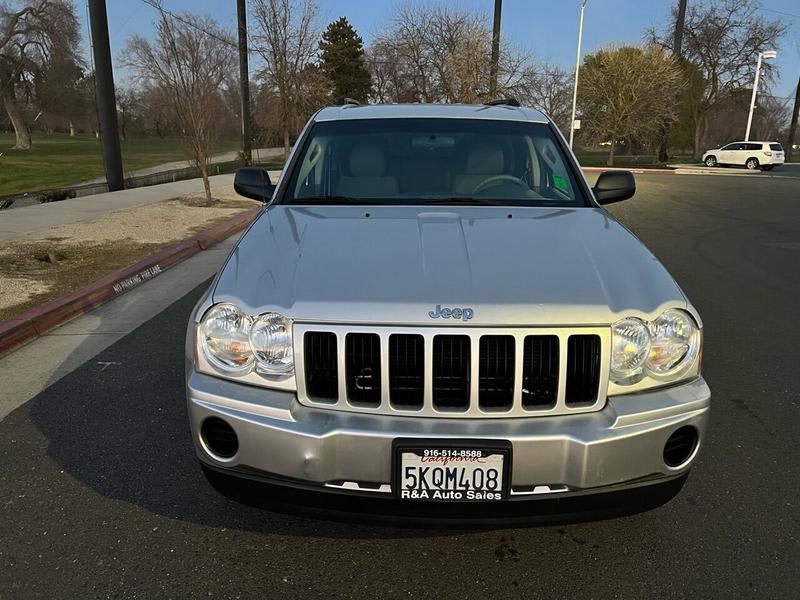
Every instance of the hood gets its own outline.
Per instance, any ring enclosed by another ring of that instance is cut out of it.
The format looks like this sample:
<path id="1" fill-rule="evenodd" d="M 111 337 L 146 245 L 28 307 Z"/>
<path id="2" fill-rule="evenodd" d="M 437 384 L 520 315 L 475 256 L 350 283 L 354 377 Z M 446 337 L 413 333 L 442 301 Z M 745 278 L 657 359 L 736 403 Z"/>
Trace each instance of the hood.
<path id="1" fill-rule="evenodd" d="M 278 205 L 266 209 L 241 239 L 219 277 L 213 296 L 214 302 L 231 301 L 253 314 L 274 310 L 302 322 L 438 325 L 604 325 L 630 314 L 650 319 L 667 307 L 687 307 L 686 298 L 666 270 L 640 241 L 602 209 L 467 207 L 378 206 L 362 207 L 332 206 L 305 207 Z M 462 319 L 432 319 L 437 307 L 462 309 Z M 472 319 L 464 321 L 463 309 L 472 309 Z"/>

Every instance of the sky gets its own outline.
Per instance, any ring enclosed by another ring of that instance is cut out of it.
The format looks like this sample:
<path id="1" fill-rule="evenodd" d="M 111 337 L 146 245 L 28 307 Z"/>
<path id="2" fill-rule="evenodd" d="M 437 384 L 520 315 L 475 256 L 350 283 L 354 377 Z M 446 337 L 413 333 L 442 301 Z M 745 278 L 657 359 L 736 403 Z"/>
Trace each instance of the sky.
<path id="1" fill-rule="evenodd" d="M 529 51 L 539 60 L 545 59 L 572 70 L 575 63 L 580 0 L 504 0 L 502 10 L 501 37 Z M 660 28 L 675 0 L 589 0 L 585 13 L 583 47 L 583 54 L 590 53 L 608 43 L 639 43 L 647 26 L 655 26 Z M 789 31 L 782 41 L 775 65 L 779 68 L 780 78 L 773 87 L 773 94 L 782 97 L 793 96 L 800 72 L 800 0 L 762 0 L 762 14 L 766 17 L 782 21 L 789 25 Z M 398 0 L 317 0 L 322 25 L 345 15 L 367 44 L 387 23 Z M 116 56 L 131 35 L 138 34 L 148 37 L 152 32 L 157 11 L 140 0 L 107 0 L 112 54 Z M 236 0 L 162 0 L 165 7 L 176 12 L 188 11 L 209 14 L 226 27 L 236 30 Z M 449 0 L 472 10 L 484 10 L 491 22 L 494 0 Z M 87 31 L 86 1 L 77 0 L 78 10 Z M 114 76 L 119 80 L 124 80 L 125 74 L 122 70 Z M 444 3 L 448 0 L 428 0 L 433 3 Z"/>

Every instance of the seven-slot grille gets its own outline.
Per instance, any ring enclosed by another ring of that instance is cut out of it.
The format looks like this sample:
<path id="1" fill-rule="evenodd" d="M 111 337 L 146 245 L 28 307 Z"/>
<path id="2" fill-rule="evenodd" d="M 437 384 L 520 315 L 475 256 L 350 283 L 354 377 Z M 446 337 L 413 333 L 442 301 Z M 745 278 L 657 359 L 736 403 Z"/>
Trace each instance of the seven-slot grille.
<path id="1" fill-rule="evenodd" d="M 407 332 L 400 328 L 295 324 L 297 383 L 300 402 L 346 410 L 429 416 L 460 417 L 527 416 L 591 411 L 603 407 L 608 379 L 609 329 L 596 327 L 563 329 L 427 328 Z"/>

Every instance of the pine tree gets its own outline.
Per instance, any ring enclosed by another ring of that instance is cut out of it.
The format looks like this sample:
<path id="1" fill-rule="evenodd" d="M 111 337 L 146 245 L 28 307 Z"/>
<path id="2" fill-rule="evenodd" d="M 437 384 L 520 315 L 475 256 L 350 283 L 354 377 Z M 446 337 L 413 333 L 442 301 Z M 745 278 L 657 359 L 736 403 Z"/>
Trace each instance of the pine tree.
<path id="1" fill-rule="evenodd" d="M 333 98 L 344 96 L 354 99 L 360 102 L 366 102 L 372 86 L 371 77 L 364 64 L 364 57 L 363 40 L 344 16 L 330 23 L 323 34 L 320 44 L 321 55 L 321 68 L 333 84 Z"/>

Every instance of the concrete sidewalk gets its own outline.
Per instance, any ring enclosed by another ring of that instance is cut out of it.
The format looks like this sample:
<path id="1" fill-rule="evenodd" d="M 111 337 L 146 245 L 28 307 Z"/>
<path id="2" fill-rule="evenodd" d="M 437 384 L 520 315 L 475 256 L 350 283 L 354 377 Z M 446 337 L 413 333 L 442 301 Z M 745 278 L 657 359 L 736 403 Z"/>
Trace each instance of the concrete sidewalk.
<path id="1" fill-rule="evenodd" d="M 0 241 L 8 240 L 34 231 L 43 230 L 55 226 L 87 220 L 95 219 L 114 211 L 151 204 L 174 198 L 203 192 L 202 178 L 98 194 L 55 202 L 0 211 Z M 211 176 L 210 181 L 213 193 L 215 189 L 224 188 L 226 192 L 232 190 L 234 174 Z M 270 176 L 275 182 L 280 172 L 270 171 Z"/>
<path id="2" fill-rule="evenodd" d="M 8 392 L 0 395 L 0 421 L 10 412 L 44 389 L 147 321 L 200 284 L 214 275 L 229 254 L 239 235 L 234 235 L 227 240 L 204 251 L 171 268 L 122 295 L 68 322 L 0 359 L 0 371 L 4 376 L 4 389 Z M 97 372 L 104 370 L 109 365 L 97 362 Z"/>
<path id="3" fill-rule="evenodd" d="M 768 171 L 756 170 L 752 171 L 748 170 L 743 167 L 732 166 L 728 167 L 707 167 L 701 163 L 668 164 L 668 167 L 675 169 L 676 174 L 700 174 L 734 176 L 750 176 L 795 178 L 800 177 L 800 163 L 788 163 L 776 166 L 773 170 Z"/>

